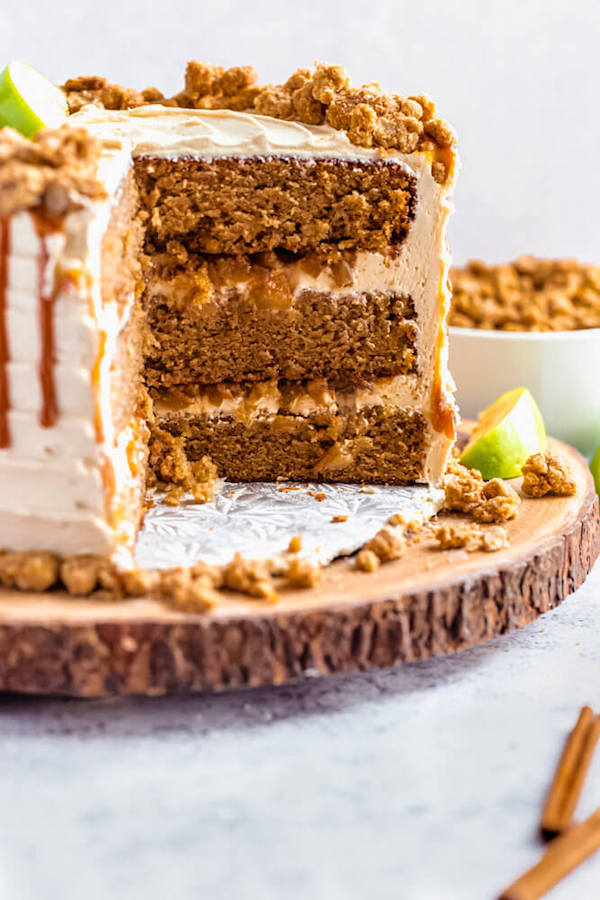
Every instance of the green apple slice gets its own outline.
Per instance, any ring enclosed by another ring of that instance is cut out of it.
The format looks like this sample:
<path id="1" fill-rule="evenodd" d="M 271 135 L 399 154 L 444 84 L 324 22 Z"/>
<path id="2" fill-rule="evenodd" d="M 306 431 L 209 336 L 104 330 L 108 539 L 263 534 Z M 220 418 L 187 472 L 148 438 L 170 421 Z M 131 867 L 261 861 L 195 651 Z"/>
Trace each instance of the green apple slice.
<path id="1" fill-rule="evenodd" d="M 465 466 L 479 470 L 485 479 L 515 477 L 521 474 L 522 465 L 531 454 L 545 450 L 547 441 L 544 422 L 540 411 L 531 393 L 525 388 L 517 388 L 503 394 L 490 406 L 481 413 L 460 459 Z"/>
<path id="2" fill-rule="evenodd" d="M 590 465 L 590 469 L 592 473 L 594 480 L 596 491 L 600 496 L 600 446 L 596 451 L 591 461 Z"/>
<path id="3" fill-rule="evenodd" d="M 15 60 L 10 62 L 0 73 L 0 127 L 10 126 L 30 138 L 43 128 L 56 128 L 65 121 L 67 114 L 67 106 L 65 97 L 61 91 L 36 70 L 24 63 Z"/>

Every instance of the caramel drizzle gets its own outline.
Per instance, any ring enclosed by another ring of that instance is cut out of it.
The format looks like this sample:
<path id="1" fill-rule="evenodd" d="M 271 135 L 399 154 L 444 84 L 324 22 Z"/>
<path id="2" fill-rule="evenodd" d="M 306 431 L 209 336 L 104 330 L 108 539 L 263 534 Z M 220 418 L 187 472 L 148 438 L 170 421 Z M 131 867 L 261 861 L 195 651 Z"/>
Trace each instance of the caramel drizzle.
<path id="1" fill-rule="evenodd" d="M 10 229 L 8 217 L 0 217 L 0 448 L 6 448 L 10 446 L 11 440 L 8 416 L 10 405 L 8 368 L 9 354 L 7 324 L 7 303 L 8 263 L 10 251 Z"/>
<path id="2" fill-rule="evenodd" d="M 42 398 L 42 403 L 40 413 L 40 424 L 46 428 L 55 426 L 58 417 L 58 406 L 56 393 L 55 372 L 54 301 L 57 293 L 54 286 L 49 294 L 45 289 L 45 274 L 50 258 L 47 245 L 48 228 L 38 218 L 33 216 L 40 242 L 40 253 L 38 263 L 38 288 L 40 335 L 40 354 L 39 374 Z"/>

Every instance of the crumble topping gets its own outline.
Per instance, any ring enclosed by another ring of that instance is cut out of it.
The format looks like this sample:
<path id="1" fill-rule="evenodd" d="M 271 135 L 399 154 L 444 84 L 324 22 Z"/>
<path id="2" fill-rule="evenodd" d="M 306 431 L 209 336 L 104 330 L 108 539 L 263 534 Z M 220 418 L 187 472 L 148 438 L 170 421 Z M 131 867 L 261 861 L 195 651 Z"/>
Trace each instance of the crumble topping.
<path id="1" fill-rule="evenodd" d="M 84 130 L 64 126 L 58 129 L 41 131 L 31 140 L 9 127 L 0 128 L 0 216 L 9 216 L 23 209 L 37 208 L 53 217 L 62 217 L 69 211 L 82 207 L 84 197 L 93 200 L 106 197 L 105 188 L 97 177 L 97 167 L 102 145 Z"/>
<path id="2" fill-rule="evenodd" d="M 207 572 L 197 572 L 196 567 L 177 567 L 160 574 L 158 581 L 158 598 L 165 601 L 178 610 L 192 613 L 209 611 L 218 603 L 218 596 L 215 583 Z"/>
<path id="3" fill-rule="evenodd" d="M 452 166 L 452 149 L 456 142 L 456 135 L 450 125 L 437 116 L 435 104 L 428 96 L 421 94 L 406 97 L 386 92 L 375 82 L 358 88 L 352 87 L 349 74 L 343 66 L 316 64 L 315 69 L 299 68 L 282 85 L 258 85 L 255 70 L 248 66 L 225 68 L 193 59 L 186 66 L 184 90 L 168 99 L 156 88 L 136 91 L 109 84 L 105 78 L 92 76 L 69 79 L 63 86 L 71 113 L 92 102 L 108 109 L 127 109 L 150 103 L 198 109 L 229 109 L 237 111 L 252 111 L 280 119 L 297 121 L 310 125 L 328 124 L 335 129 L 344 131 L 355 145 L 411 153 L 418 151 L 432 151 L 432 172 L 436 182 L 445 183 Z"/>
<path id="4" fill-rule="evenodd" d="M 277 602 L 278 596 L 266 561 L 247 560 L 237 552 L 232 561 L 223 567 L 223 583 L 224 587 L 258 598 L 272 602 Z"/>
<path id="5" fill-rule="evenodd" d="M 576 494 L 576 483 L 572 478 L 568 468 L 558 456 L 549 451 L 532 454 L 526 461 L 522 468 L 523 478 L 521 489 L 528 496 L 536 498 L 548 495 L 559 496 L 570 496 Z"/>
<path id="6" fill-rule="evenodd" d="M 302 546 L 302 538 L 299 534 L 294 536 L 289 540 L 288 551 L 290 553 L 297 553 L 301 550 Z"/>
<path id="7" fill-rule="evenodd" d="M 367 549 L 363 549 L 358 552 L 355 561 L 355 566 L 356 568 L 365 572 L 371 573 L 377 570 L 380 566 L 381 562 L 378 556 L 371 550 Z"/>
<path id="8" fill-rule="evenodd" d="M 509 542 L 507 532 L 500 526 L 493 526 L 487 529 L 483 529 L 472 523 L 457 522 L 459 523 L 444 523 L 435 530 L 434 536 L 441 550 L 463 548 L 470 552 L 481 550 L 488 552 L 494 552 L 507 547 Z"/>
<path id="9" fill-rule="evenodd" d="M 309 560 L 296 557 L 290 561 L 286 574 L 287 585 L 291 587 L 307 588 L 314 587 L 320 579 L 322 574 L 321 567 Z"/>
<path id="10" fill-rule="evenodd" d="M 480 523 L 497 523 L 515 518 L 520 508 L 520 498 L 514 489 L 506 482 L 498 478 L 485 482 L 477 470 L 468 469 L 455 459 L 451 459 L 448 464 L 447 471 L 444 481 L 444 510 L 467 513 Z"/>
<path id="11" fill-rule="evenodd" d="M 383 527 L 368 541 L 364 545 L 357 555 L 355 561 L 356 568 L 369 572 L 375 571 L 381 563 L 391 561 L 402 557 L 406 548 L 406 541 L 403 535 L 389 527 Z"/>
<path id="12" fill-rule="evenodd" d="M 454 326 L 509 331 L 566 331 L 600 327 L 600 266 L 567 259 L 550 260 L 524 256 L 513 262 L 500 265 L 490 265 L 480 261 L 470 261 L 465 268 L 454 268 L 451 273 L 453 295 L 449 323 Z"/>

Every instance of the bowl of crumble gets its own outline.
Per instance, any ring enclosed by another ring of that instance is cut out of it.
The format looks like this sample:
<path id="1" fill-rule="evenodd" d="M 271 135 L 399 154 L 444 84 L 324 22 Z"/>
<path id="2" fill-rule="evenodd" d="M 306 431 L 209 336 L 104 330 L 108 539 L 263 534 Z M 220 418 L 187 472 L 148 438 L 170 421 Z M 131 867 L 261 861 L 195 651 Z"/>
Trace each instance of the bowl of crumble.
<path id="1" fill-rule="evenodd" d="M 496 265 L 475 261 L 451 271 L 453 294 L 449 346 L 450 368 L 457 387 L 457 400 L 462 416 L 473 418 L 497 396 L 514 387 L 528 387 L 540 406 L 549 433 L 589 455 L 600 445 L 600 266 L 569 260 L 545 260 L 532 257 L 522 257 L 514 262 Z"/>

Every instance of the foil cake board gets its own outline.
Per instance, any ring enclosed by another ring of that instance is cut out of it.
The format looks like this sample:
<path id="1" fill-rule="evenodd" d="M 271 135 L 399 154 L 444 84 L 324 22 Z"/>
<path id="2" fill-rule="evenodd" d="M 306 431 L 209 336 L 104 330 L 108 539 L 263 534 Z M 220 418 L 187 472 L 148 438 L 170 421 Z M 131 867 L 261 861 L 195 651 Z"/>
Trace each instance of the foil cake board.
<path id="1" fill-rule="evenodd" d="M 218 690 L 257 685 L 274 685 L 320 674 L 359 671 L 402 663 L 460 650 L 533 621 L 581 585 L 600 551 L 600 522 L 598 500 L 587 464 L 575 450 L 551 439 L 548 445 L 569 464 L 578 489 L 572 498 L 523 499 L 520 515 L 506 525 L 510 546 L 495 553 L 436 550 L 427 539 L 409 546 L 404 556 L 371 574 L 355 571 L 351 558 L 341 558 L 326 567 L 316 588 L 281 592 L 280 601 L 272 605 L 236 594 L 226 595 L 211 613 L 187 615 L 145 599 L 106 603 L 69 597 L 62 593 L 30 594 L 4 590 L 0 595 L 0 690 L 87 697 L 121 694 L 159 695 L 172 692 Z M 324 504 L 307 495 L 314 511 Z M 363 496 L 345 501 L 363 503 Z"/>
<path id="2" fill-rule="evenodd" d="M 406 522 L 427 520 L 440 509 L 443 498 L 441 490 L 422 485 L 392 486 L 329 484 L 233 483 L 223 482 L 212 503 L 200 504 L 190 501 L 172 507 L 158 501 L 148 510 L 136 546 L 136 563 L 143 568 L 150 569 L 192 565 L 199 560 L 218 565 L 228 563 L 238 551 L 247 560 L 276 560 L 287 550 L 291 537 L 301 537 L 300 554 L 324 565 L 338 557 L 353 554 L 383 526 L 392 514 L 401 515 Z"/>

